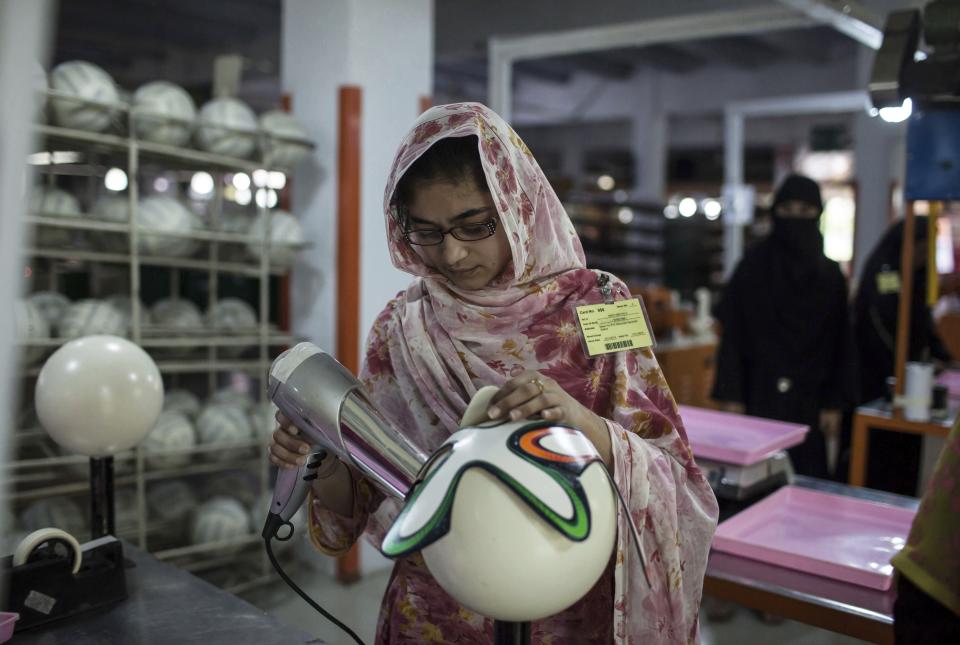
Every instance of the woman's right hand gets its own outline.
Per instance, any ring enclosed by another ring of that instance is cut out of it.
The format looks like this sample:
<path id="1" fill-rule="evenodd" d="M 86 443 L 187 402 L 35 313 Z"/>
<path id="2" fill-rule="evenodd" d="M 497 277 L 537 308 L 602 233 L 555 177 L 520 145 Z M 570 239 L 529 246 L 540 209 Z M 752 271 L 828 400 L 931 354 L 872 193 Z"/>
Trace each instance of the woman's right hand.
<path id="1" fill-rule="evenodd" d="M 300 431 L 282 412 L 278 411 L 276 415 L 277 427 L 273 434 L 269 449 L 271 463 L 281 468 L 293 469 L 305 464 L 310 448 L 309 444 L 297 438 Z"/>

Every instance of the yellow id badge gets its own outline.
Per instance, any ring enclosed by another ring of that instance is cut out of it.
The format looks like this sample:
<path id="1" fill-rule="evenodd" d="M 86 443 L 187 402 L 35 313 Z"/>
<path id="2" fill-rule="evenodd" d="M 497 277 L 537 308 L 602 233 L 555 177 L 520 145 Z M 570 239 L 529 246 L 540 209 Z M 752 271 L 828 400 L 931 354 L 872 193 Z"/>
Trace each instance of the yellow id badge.
<path id="1" fill-rule="evenodd" d="M 589 358 L 625 350 L 652 347 L 655 342 L 641 301 L 638 297 L 611 303 L 579 306 L 575 308 L 585 350 Z"/>
<path id="2" fill-rule="evenodd" d="M 895 293 L 899 293 L 901 288 L 900 274 L 896 271 L 883 271 L 876 274 L 877 288 L 878 294 L 883 295 Z"/>

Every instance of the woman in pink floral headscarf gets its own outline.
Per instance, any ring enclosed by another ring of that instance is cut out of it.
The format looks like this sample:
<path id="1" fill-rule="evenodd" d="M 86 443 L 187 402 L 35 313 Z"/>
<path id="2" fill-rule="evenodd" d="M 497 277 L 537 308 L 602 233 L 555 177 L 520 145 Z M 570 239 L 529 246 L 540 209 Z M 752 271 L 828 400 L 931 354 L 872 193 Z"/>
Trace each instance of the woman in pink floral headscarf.
<path id="1" fill-rule="evenodd" d="M 370 334 L 361 376 L 375 404 L 429 453 L 455 432 L 471 398 L 485 384 L 502 386 L 489 411 L 491 418 L 537 415 L 583 429 L 608 465 L 642 534 L 650 587 L 630 542 L 627 519 L 620 510 L 616 555 L 595 587 L 574 606 L 532 626 L 533 643 L 697 643 L 698 613 L 708 552 L 717 518 L 716 499 L 694 462 L 676 405 L 652 351 L 636 349 L 588 359 L 582 348 L 572 307 L 605 301 L 598 285 L 607 280 L 615 300 L 631 296 L 618 278 L 586 268 L 581 244 L 562 205 L 525 144 L 500 117 L 481 104 L 463 103 L 436 107 L 424 113 L 399 147 L 385 193 L 386 232 L 394 265 L 417 277 L 379 315 Z M 376 639 L 379 643 L 492 642 L 492 621 L 460 606 L 437 585 L 418 554 L 397 561 L 383 601 Z M 311 536 L 318 549 L 333 556 L 347 550 L 364 531 L 377 546 L 399 509 L 348 468 L 335 460 L 321 472 L 311 497 Z M 288 467 L 302 457 L 306 445 L 293 437 L 298 431 L 282 418 L 272 449 L 274 463 Z"/>

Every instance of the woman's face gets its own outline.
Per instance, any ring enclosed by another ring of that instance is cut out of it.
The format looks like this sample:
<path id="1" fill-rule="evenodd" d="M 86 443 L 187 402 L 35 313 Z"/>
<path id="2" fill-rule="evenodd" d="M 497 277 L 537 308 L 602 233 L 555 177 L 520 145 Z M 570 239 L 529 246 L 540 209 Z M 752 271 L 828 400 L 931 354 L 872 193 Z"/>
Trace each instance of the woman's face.
<path id="1" fill-rule="evenodd" d="M 407 230 L 441 230 L 445 232 L 454 227 L 483 224 L 493 219 L 497 225 L 495 235 L 475 241 L 461 241 L 448 234 L 444 235 L 442 243 L 428 246 L 411 245 L 426 264 L 439 272 L 459 288 L 469 290 L 482 289 L 502 273 L 512 258 L 511 249 L 492 198 L 486 187 L 480 188 L 471 178 L 455 183 L 446 180 L 423 182 L 416 186 L 408 214 Z"/>

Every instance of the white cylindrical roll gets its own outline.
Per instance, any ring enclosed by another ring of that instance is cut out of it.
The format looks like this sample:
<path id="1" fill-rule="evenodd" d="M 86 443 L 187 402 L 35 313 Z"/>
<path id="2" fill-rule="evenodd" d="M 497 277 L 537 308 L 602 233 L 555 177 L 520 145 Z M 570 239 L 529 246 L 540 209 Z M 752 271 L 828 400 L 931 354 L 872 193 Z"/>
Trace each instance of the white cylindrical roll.
<path id="1" fill-rule="evenodd" d="M 906 419 L 913 421 L 928 421 L 930 417 L 931 398 L 934 381 L 934 366 L 930 363 L 907 362 L 905 368 L 904 397 L 904 415 Z"/>
<path id="2" fill-rule="evenodd" d="M 66 545 L 70 553 L 72 564 L 72 572 L 75 576 L 79 571 L 82 564 L 82 552 L 79 542 L 69 533 L 59 528 L 47 527 L 35 531 L 26 536 L 14 550 L 12 563 L 14 567 L 26 564 L 30 556 L 35 550 L 51 543 L 58 542 Z"/>

